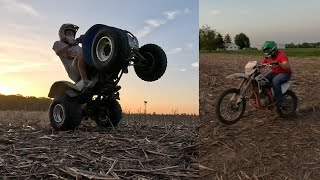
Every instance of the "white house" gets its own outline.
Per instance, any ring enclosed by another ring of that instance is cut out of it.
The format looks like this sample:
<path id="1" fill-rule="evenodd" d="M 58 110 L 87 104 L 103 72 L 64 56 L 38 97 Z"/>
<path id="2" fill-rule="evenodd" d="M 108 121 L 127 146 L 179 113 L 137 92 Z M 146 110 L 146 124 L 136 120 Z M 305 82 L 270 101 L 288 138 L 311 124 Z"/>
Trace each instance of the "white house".
<path id="1" fill-rule="evenodd" d="M 233 43 L 225 43 L 224 46 L 226 50 L 239 50 L 239 46 Z"/>

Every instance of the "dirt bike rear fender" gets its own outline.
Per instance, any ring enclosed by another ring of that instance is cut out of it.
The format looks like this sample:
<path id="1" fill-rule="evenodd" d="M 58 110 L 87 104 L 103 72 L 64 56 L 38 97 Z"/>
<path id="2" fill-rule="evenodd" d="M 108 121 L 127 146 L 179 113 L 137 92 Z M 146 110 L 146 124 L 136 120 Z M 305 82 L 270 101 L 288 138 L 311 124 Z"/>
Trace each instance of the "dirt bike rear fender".
<path id="1" fill-rule="evenodd" d="M 283 95 L 285 92 L 287 92 L 288 88 L 289 90 L 290 85 L 294 83 L 294 81 L 289 80 L 289 81 L 281 85 L 281 90 Z M 274 96 L 274 90 L 275 89 L 271 88 L 272 93 Z"/>
<path id="2" fill-rule="evenodd" d="M 235 73 L 233 74 L 232 74 L 226 77 L 226 78 L 231 79 L 240 78 L 244 79 L 248 79 L 249 77 L 249 75 L 242 73 Z"/>

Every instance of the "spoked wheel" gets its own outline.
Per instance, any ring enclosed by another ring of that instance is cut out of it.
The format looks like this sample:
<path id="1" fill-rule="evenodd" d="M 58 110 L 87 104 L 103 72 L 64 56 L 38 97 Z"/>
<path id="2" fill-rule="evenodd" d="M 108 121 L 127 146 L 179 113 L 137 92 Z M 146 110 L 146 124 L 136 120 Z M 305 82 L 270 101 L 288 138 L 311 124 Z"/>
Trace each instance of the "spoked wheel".
<path id="1" fill-rule="evenodd" d="M 238 98 L 240 92 L 239 89 L 232 88 L 224 91 L 219 97 L 217 101 L 216 108 L 215 107 L 216 114 L 219 120 L 224 124 L 230 125 L 235 123 L 240 120 L 243 115 L 245 111 L 246 102 L 244 98 L 243 98 L 241 102 L 237 103 L 236 102 Z"/>
<path id="2" fill-rule="evenodd" d="M 294 92 L 290 90 L 287 91 L 287 92 L 283 94 L 283 99 L 280 110 L 281 110 L 282 115 L 286 117 L 294 115 L 296 111 L 297 107 L 298 100 Z"/>

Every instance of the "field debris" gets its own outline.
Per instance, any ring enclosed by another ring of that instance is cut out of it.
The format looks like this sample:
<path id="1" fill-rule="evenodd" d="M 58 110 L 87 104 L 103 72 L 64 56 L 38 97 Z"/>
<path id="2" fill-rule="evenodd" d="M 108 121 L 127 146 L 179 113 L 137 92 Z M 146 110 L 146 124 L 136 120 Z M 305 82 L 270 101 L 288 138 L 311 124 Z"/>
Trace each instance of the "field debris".
<path id="1" fill-rule="evenodd" d="M 248 61 L 259 61 L 263 58 L 259 56 L 229 55 L 222 54 L 200 54 L 200 115 L 201 119 L 200 132 L 200 158 L 199 162 L 200 174 L 205 179 L 256 179 L 319 179 L 320 173 L 320 96 L 316 96 L 320 87 L 319 81 L 320 73 L 320 69 L 313 64 L 318 61 L 308 58 L 300 58 L 289 57 L 294 74 L 293 78 L 296 82 L 291 88 L 299 98 L 297 114 L 294 118 L 284 119 L 278 118 L 276 112 L 257 111 L 248 105 L 243 119 L 233 125 L 224 125 L 217 120 L 215 113 L 215 103 L 218 96 L 224 89 L 232 87 L 237 87 L 240 81 L 234 80 L 227 80 L 225 76 L 235 73 L 240 73 L 244 71 L 244 67 Z"/>
<path id="2" fill-rule="evenodd" d="M 142 126 L 122 125 L 115 130 L 95 127 L 90 124 L 84 124 L 77 130 L 73 132 L 55 132 L 48 128 L 31 128 L 27 126 L 22 127 L 4 126 L 0 127 L 0 173 L 2 178 L 7 179 L 13 179 L 17 178 L 28 179 L 99 179 L 103 180 L 112 179 L 193 179 L 199 177 L 198 160 L 199 156 L 198 149 L 198 134 L 197 129 L 194 124 L 190 123 L 190 127 L 182 125 L 162 126 Z"/>

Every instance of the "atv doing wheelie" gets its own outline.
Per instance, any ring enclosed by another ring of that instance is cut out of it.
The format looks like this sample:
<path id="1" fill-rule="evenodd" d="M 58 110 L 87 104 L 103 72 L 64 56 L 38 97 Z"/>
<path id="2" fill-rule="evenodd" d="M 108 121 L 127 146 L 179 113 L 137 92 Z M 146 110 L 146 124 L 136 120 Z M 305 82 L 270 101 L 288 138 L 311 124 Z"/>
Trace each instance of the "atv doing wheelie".
<path id="1" fill-rule="evenodd" d="M 80 89 L 73 83 L 66 81 L 57 81 L 52 85 L 48 96 L 54 98 L 49 109 L 49 117 L 52 127 L 56 130 L 72 130 L 79 126 L 82 118 L 86 119 L 90 118 L 94 120 L 98 126 L 106 127 L 115 126 L 119 123 L 122 118 L 122 110 L 118 100 L 120 100 L 119 95 L 120 86 L 117 85 L 124 72 L 127 73 L 128 66 L 133 66 L 138 77 L 143 80 L 151 82 L 157 80 L 165 73 L 167 65 L 167 58 L 165 52 L 158 46 L 154 44 L 147 44 L 140 47 L 137 38 L 131 33 L 125 30 L 100 24 L 96 24 L 89 29 L 85 34 L 76 39 L 76 43 L 81 43 L 83 53 L 88 69 L 88 75 L 90 79 L 94 79 L 95 83 L 92 87 L 88 88 Z"/>

